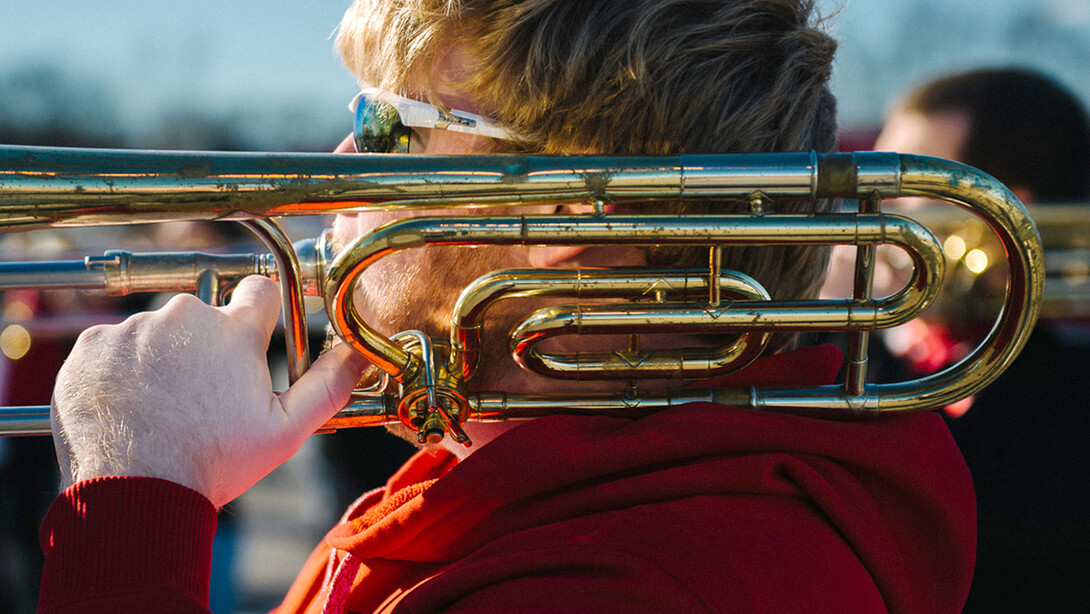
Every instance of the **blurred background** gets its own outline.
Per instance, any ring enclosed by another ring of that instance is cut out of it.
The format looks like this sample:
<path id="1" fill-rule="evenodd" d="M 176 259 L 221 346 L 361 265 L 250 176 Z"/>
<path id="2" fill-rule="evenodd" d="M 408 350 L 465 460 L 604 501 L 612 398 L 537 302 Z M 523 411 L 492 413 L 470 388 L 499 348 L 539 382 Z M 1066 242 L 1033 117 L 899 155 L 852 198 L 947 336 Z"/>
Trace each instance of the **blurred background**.
<path id="1" fill-rule="evenodd" d="M 348 0 L 266 0 L 256 3 L 197 0 L 170 3 L 141 0 L 5 0 L 0 7 L 0 144 L 220 150 L 329 151 L 351 129 L 347 104 L 356 92 L 354 81 L 333 53 L 331 37 Z M 1090 78 L 1085 69 L 1090 53 L 1090 0 L 820 0 L 820 5 L 841 45 L 832 83 L 840 105 L 843 149 L 866 149 L 872 144 L 888 105 L 913 85 L 945 73 L 977 67 L 1014 65 L 1041 70 L 1064 84 L 1085 101 L 1090 99 Z M 394 447 L 379 454 L 393 466 L 408 452 L 379 433 L 377 440 L 314 438 L 298 456 L 225 511 L 216 548 L 217 569 L 212 608 L 221 613 L 265 611 L 275 605 L 309 551 L 352 496 L 381 479 L 381 475 L 342 479 L 350 466 L 366 464 L 361 455 L 385 445 Z M 47 438 L 0 439 L 0 612 L 33 612 L 38 568 L 36 526 L 56 491 L 52 446 Z M 71 321 L 79 298 L 8 293 L 2 297 L 4 328 L 31 315 L 53 322 L 22 343 L 0 345 L 0 393 L 5 404 L 48 404 L 52 377 L 40 375 L 59 364 L 82 322 Z M 110 244 L 118 235 L 99 235 L 85 239 L 59 234 L 35 239 L 15 236 L 0 239 L 0 254 L 7 260 L 53 257 L 58 253 L 84 254 L 127 245 Z M 165 242 L 200 245 L 223 230 L 173 227 L 128 234 L 150 250 Z M 106 322 L 147 304 L 139 301 L 78 306 Z M 324 225 L 320 221 L 291 230 L 301 239 Z"/>
<path id="2" fill-rule="evenodd" d="M 333 54 L 330 37 L 347 3 L 343 0 L 265 0 L 257 10 L 252 4 L 194 0 L 184 3 L 108 0 L 91 3 L 68 0 L 6 0 L 0 8 L 6 31 L 0 42 L 0 141 L 38 143 L 77 138 L 82 142 L 140 147 L 282 150 L 322 150 L 332 147 L 347 130 L 347 103 L 355 93 L 353 81 Z M 1090 50 L 1090 0 L 885 0 L 881 2 L 818 0 L 841 44 L 833 80 L 845 131 L 875 130 L 888 103 L 912 84 L 961 68 L 1012 63 L 1042 69 L 1084 97 L 1090 97 L 1090 81 L 1083 70 Z"/>
<path id="3" fill-rule="evenodd" d="M 337 144 L 345 131 L 348 102 L 355 93 L 353 80 L 335 58 L 330 38 L 347 3 L 327 0 L 266 0 L 259 4 L 202 0 L 180 3 L 110 0 L 101 2 L 6 0 L 0 8 L 6 32 L 0 39 L 0 141 L 56 144 L 62 139 L 123 147 L 282 150 L 326 150 Z"/>

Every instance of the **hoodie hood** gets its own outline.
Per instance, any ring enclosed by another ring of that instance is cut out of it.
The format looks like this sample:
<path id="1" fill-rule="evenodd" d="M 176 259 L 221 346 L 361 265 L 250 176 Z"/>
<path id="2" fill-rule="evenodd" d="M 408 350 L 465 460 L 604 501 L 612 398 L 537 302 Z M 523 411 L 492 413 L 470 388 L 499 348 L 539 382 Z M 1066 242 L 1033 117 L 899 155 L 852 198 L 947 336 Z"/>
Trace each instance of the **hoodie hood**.
<path id="1" fill-rule="evenodd" d="M 384 568 L 415 569 L 425 577 L 507 535 L 610 511 L 706 496 L 784 497 L 809 504 L 837 531 L 863 564 L 890 610 L 918 612 L 960 608 L 972 575 L 975 534 L 973 492 L 966 468 L 940 417 L 928 413 L 857 422 L 837 422 L 733 408 L 711 403 L 691 403 L 635 419 L 608 417 L 558 416 L 536 419 L 509 431 L 459 463 L 445 451 L 422 450 L 391 481 L 386 491 L 368 494 L 326 538 L 328 547 L 363 562 L 353 584 L 365 584 L 369 568 L 376 581 Z M 839 366 L 839 352 L 828 346 L 770 356 L 735 375 L 703 385 L 811 385 L 831 383 Z"/>

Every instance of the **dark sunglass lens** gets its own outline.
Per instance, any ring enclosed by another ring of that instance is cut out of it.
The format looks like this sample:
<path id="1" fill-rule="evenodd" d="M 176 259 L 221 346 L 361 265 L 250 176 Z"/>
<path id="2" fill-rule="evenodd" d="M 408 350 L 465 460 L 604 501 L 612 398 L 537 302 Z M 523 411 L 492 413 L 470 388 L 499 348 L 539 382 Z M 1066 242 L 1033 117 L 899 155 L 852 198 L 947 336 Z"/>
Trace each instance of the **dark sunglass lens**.
<path id="1" fill-rule="evenodd" d="M 408 153 L 409 149 L 411 130 L 401 123 L 400 117 L 395 108 L 387 103 L 365 95 L 358 102 L 354 125 L 354 138 L 357 151 L 363 153 Z"/>

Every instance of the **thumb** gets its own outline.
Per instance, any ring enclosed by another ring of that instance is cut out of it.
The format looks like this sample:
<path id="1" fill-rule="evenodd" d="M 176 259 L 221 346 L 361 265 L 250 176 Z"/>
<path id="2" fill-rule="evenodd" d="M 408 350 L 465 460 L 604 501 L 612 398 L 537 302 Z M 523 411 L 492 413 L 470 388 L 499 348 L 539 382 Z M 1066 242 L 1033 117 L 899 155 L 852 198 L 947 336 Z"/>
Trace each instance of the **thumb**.
<path id="1" fill-rule="evenodd" d="M 351 393 L 368 363 L 366 359 L 346 344 L 340 342 L 316 360 L 313 364 L 298 380 L 278 397 L 284 412 L 297 427 L 299 432 L 309 435 L 319 428 L 347 404 Z"/>

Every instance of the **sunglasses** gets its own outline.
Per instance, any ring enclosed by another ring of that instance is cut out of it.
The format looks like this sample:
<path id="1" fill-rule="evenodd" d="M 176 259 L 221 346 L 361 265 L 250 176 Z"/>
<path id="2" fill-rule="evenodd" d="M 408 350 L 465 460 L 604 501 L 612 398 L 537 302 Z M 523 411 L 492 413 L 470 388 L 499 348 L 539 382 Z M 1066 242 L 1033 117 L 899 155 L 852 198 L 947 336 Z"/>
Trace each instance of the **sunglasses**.
<path id="1" fill-rule="evenodd" d="M 475 134 L 503 140 L 514 140 L 513 133 L 493 120 L 471 113 L 453 109 L 448 113 L 431 104 L 388 93 L 380 93 L 376 88 L 369 88 L 360 92 L 348 106 L 354 114 L 353 142 L 358 153 L 409 153 L 412 145 L 412 128 L 441 129 L 469 134 Z"/>

